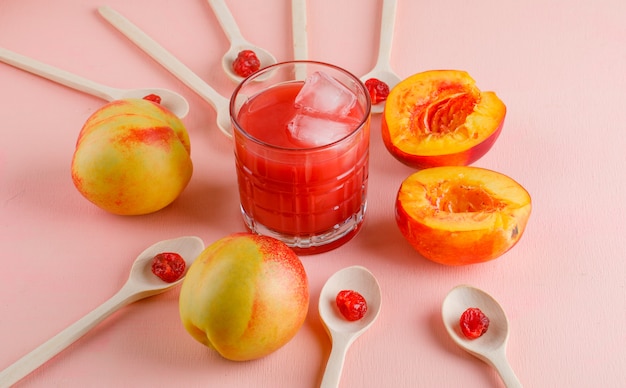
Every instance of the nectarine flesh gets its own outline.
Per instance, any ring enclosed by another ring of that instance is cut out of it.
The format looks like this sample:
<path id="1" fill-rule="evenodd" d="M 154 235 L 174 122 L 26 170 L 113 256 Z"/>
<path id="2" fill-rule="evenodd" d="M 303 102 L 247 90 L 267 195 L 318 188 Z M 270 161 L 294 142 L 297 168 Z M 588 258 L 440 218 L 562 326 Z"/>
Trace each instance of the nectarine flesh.
<path id="1" fill-rule="evenodd" d="M 397 223 L 402 234 L 423 257 L 438 263 L 450 265 L 462 265 L 489 261 L 502 255 L 516 244 L 524 232 L 531 210 L 531 197 L 521 185 L 507 176 L 487 169 L 465 166 L 445 166 L 421 170 L 409 176 L 402 184 L 398 192 L 395 206 Z"/>
<path id="2" fill-rule="evenodd" d="M 475 84 L 474 80 L 466 71 L 452 70 L 434 70 L 416 74 L 402 81 L 392 89 L 387 99 L 382 119 L 382 135 L 385 146 L 394 157 L 410 167 L 421 168 L 452 165 L 469 165 L 481 157 L 493 146 L 501 131 L 506 113 L 506 107 L 494 92 L 481 92 Z"/>

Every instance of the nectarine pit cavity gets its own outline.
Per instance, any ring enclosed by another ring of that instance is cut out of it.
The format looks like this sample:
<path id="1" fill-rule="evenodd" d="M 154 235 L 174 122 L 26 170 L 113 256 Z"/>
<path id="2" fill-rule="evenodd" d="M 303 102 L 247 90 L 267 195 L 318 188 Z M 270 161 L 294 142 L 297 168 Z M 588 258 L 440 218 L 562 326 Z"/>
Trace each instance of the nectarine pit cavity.
<path id="1" fill-rule="evenodd" d="M 440 136 L 450 134 L 455 132 L 463 138 L 467 138 L 470 134 L 465 127 L 466 118 L 473 112 L 476 105 L 480 100 L 480 96 L 466 92 L 457 92 L 452 94 L 447 93 L 443 93 L 439 95 L 425 106 L 417 107 L 413 114 L 413 118 L 411 124 L 411 129 L 416 136 L 421 137 Z"/>
<path id="2" fill-rule="evenodd" d="M 451 213 L 495 212 L 504 208 L 506 204 L 487 191 L 487 190 L 479 185 L 474 185 L 453 181 L 443 181 L 438 184 L 430 187 L 428 198 L 434 208 L 440 211 L 445 211 Z"/>

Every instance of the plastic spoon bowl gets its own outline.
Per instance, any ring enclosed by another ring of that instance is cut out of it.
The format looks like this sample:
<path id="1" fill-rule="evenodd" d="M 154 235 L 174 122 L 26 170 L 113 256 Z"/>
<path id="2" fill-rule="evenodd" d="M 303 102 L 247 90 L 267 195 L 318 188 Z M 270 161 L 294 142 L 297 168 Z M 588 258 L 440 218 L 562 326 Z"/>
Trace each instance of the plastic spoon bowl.
<path id="1" fill-rule="evenodd" d="M 179 284 L 184 277 L 172 283 L 166 283 L 151 272 L 152 260 L 156 254 L 164 252 L 174 252 L 179 254 L 185 259 L 188 268 L 204 248 L 204 243 L 199 237 L 188 236 L 158 242 L 144 250 L 136 259 L 131 268 L 129 278 L 122 288 L 111 298 L 79 320 L 11 365 L 0 373 L 0 387 L 7 387 L 17 382 L 78 339 L 114 312 L 123 307 L 138 300 L 162 293 Z"/>
<path id="2" fill-rule="evenodd" d="M 180 118 L 184 118 L 188 113 L 189 109 L 189 105 L 186 99 L 179 94 L 168 89 L 156 88 L 122 89 L 118 89 L 106 86 L 92 81 L 44 63 L 38 61 L 3 48 L 0 48 L 0 61 L 4 62 L 10 65 L 82 92 L 93 95 L 107 101 L 112 101 L 127 98 L 142 98 L 151 94 L 155 94 L 161 97 L 161 104 L 170 111 Z"/>
<path id="3" fill-rule="evenodd" d="M 226 4 L 223 0 L 207 0 L 213 10 L 217 18 L 219 23 L 230 41 L 230 48 L 222 58 L 222 66 L 225 72 L 230 79 L 237 83 L 241 82 L 243 78 L 235 73 L 233 69 L 233 63 L 241 51 L 246 50 L 253 50 L 260 62 L 260 67 L 263 68 L 277 63 L 276 59 L 270 52 L 263 48 L 253 44 L 244 39 L 236 22 Z"/>
<path id="4" fill-rule="evenodd" d="M 353 266 L 342 269 L 331 276 L 324 285 L 321 292 L 318 306 L 321 319 L 332 341 L 332 347 L 320 388 L 338 387 L 347 351 L 350 345 L 373 324 L 379 314 L 382 300 L 380 287 L 376 279 L 370 271 L 361 266 Z M 341 314 L 336 305 L 336 295 L 343 290 L 354 290 L 361 294 L 367 302 L 368 310 L 364 317 L 356 321 L 348 321 Z"/>
<path id="5" fill-rule="evenodd" d="M 395 23 L 395 18 L 397 6 L 397 0 L 383 0 L 379 48 L 377 61 L 373 69 L 368 73 L 361 77 L 361 81 L 365 83 L 368 79 L 375 78 L 387 84 L 391 89 L 401 81 L 401 78 L 392 70 L 390 65 L 391 53 Z M 384 109 L 384 102 L 376 104 L 372 104 L 371 113 L 382 113 Z"/>
<path id="6" fill-rule="evenodd" d="M 508 362 L 506 356 L 506 347 L 509 335 L 509 327 L 507 318 L 504 311 L 497 301 L 488 294 L 481 290 L 470 286 L 461 285 L 456 287 L 449 292 L 442 304 L 442 316 L 445 328 L 453 341 L 466 351 L 494 367 L 508 388 L 523 387 Z M 461 333 L 459 322 L 461 316 L 466 309 L 472 307 L 477 307 L 490 319 L 489 329 L 480 337 L 472 340 L 468 339 Z"/>
<path id="7" fill-rule="evenodd" d="M 221 95 L 199 77 L 179 60 L 144 32 L 119 13 L 110 7 L 106 6 L 99 7 L 99 14 L 130 40 L 159 63 L 211 105 L 215 110 L 217 114 L 216 122 L 218 127 L 224 135 L 232 139 L 232 131 L 229 108 L 229 100 Z"/>

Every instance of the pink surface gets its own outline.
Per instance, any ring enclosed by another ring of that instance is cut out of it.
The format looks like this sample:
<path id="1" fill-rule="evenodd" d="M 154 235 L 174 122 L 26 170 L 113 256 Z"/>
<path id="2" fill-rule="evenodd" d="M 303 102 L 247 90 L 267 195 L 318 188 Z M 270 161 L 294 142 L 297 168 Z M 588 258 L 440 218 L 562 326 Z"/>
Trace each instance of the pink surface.
<path id="1" fill-rule="evenodd" d="M 30 387 L 199 386 L 318 387 L 331 346 L 318 317 L 317 300 L 323 283 L 335 271 L 356 263 L 367 267 L 380 279 L 384 304 L 378 322 L 349 349 L 341 387 L 471 387 L 502 386 L 494 370 L 461 350 L 447 337 L 440 316 L 440 305 L 448 290 L 464 282 L 488 291 L 506 308 L 512 330 L 507 354 L 514 369 L 526 387 L 619 387 L 626 381 L 626 263 L 624 256 L 626 113 L 622 103 L 626 97 L 626 4 L 622 0 L 555 2 L 538 1 L 400 1 L 393 53 L 393 68 L 403 77 L 426 69 L 451 68 L 467 70 L 484 90 L 495 90 L 508 106 L 507 124 L 493 149 L 474 165 L 503 172 L 524 185 L 533 197 L 533 212 L 526 232 L 517 246 L 495 262 L 451 269 L 422 259 L 401 236 L 393 219 L 393 202 L 398 186 L 413 171 L 394 160 L 385 150 L 379 133 L 380 117 L 373 118 L 368 219 L 361 233 L 345 246 L 323 255 L 302 257 L 309 276 L 312 302 L 307 320 L 298 335 L 282 349 L 263 359 L 244 363 L 228 362 L 193 340 L 183 329 L 177 314 L 177 289 L 122 309 L 17 385 Z M 0 370 L 18 359 L 113 295 L 124 282 L 134 257 L 155 241 L 190 234 L 199 236 L 208 244 L 243 227 L 239 215 L 231 142 L 218 132 L 212 108 L 112 28 L 95 11 L 101 3 L 91 0 L 3 0 L 0 4 L 0 46 L 115 87 L 167 86 L 187 96 L 192 110 L 184 121 L 190 132 L 195 169 L 191 184 L 173 205 L 152 215 L 125 218 L 105 213 L 82 198 L 72 185 L 68 168 L 80 125 L 104 102 L 0 63 L 0 115 L 2 119 L 0 150 L 0 241 L 2 268 L 0 283 Z M 229 45 L 206 1 L 109 0 L 109 4 L 140 26 L 226 97 L 235 86 L 221 73 L 220 58 Z M 358 75 L 369 71 L 376 60 L 380 1 L 308 1 L 310 57 L 342 66 Z M 281 60 L 291 59 L 290 0 L 251 2 L 230 0 L 229 5 L 245 37 L 270 49 Z"/>

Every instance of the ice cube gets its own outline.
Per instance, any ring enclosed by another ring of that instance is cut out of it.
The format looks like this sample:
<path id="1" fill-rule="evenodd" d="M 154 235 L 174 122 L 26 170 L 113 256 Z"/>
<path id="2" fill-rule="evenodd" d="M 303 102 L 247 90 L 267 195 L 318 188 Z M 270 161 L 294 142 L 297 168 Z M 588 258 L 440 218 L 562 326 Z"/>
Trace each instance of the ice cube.
<path id="1" fill-rule="evenodd" d="M 296 107 L 304 110 L 328 115 L 337 117 L 346 116 L 355 105 L 357 101 L 356 95 L 339 81 L 323 72 L 319 71 L 313 73 L 307 77 L 302 88 L 295 99 Z"/>
<path id="2" fill-rule="evenodd" d="M 341 139 L 349 134 L 356 128 L 359 123 L 353 119 L 345 118 L 340 120 L 323 116 L 318 116 L 307 114 L 303 112 L 295 115 L 293 119 L 288 124 L 288 130 L 291 138 L 297 145 L 307 147 L 316 147 L 330 144 Z"/>

